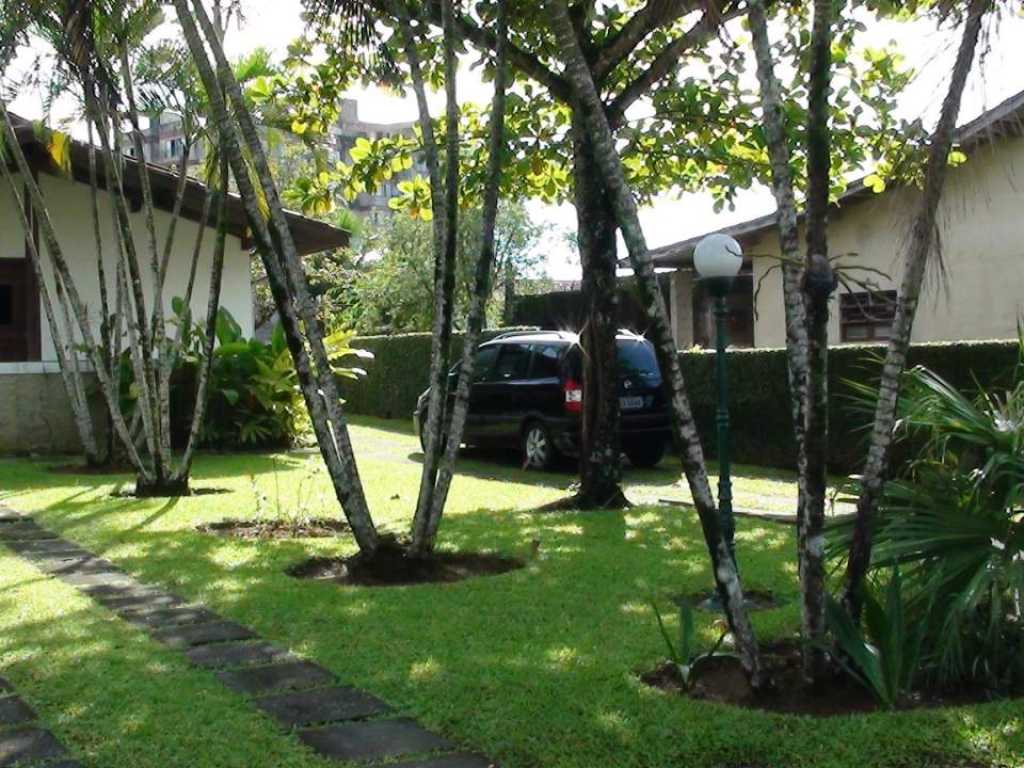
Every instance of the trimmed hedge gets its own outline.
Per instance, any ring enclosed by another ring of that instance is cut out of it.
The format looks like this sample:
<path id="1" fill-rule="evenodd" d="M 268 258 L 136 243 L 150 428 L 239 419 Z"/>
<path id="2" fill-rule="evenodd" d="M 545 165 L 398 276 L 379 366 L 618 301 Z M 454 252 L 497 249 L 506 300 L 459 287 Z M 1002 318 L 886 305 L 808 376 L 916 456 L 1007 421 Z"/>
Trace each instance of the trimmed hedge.
<path id="1" fill-rule="evenodd" d="M 735 350 L 729 353 L 730 405 L 734 460 L 743 463 L 792 468 L 794 464 L 795 445 L 791 422 L 785 353 L 783 349 Z M 829 455 L 832 472 L 847 473 L 858 471 L 864 460 L 871 416 L 855 405 L 847 381 L 877 384 L 885 349 L 883 345 L 832 347 L 829 352 L 830 421 Z M 922 365 L 938 373 L 963 392 L 974 393 L 980 385 L 989 391 L 1009 385 L 1019 353 L 1019 343 L 1004 341 L 913 344 L 909 357 L 909 366 Z M 714 352 L 687 352 L 680 354 L 691 402 L 704 444 L 711 457 L 716 450 Z"/>
<path id="2" fill-rule="evenodd" d="M 730 402 L 734 461 L 765 466 L 793 467 L 795 449 L 790 417 L 785 351 L 781 349 L 732 350 L 729 354 Z M 375 359 L 366 365 L 368 376 L 360 382 L 342 381 L 350 412 L 387 418 L 411 418 L 417 397 L 426 387 L 429 373 L 430 333 L 355 338 L 353 345 L 374 351 Z M 868 417 L 854 408 L 846 381 L 877 382 L 884 346 L 838 346 L 830 349 L 830 461 L 833 472 L 855 472 L 863 461 Z M 935 371 L 962 390 L 973 392 L 978 385 L 997 390 L 1010 382 L 1020 347 L 1016 341 L 988 341 L 913 345 L 909 365 L 923 365 Z M 693 410 L 709 457 L 716 452 L 714 352 L 680 352 L 680 357 Z M 461 335 L 453 339 L 453 362 L 461 352 Z M 504 330 L 485 332 L 485 338 L 491 338 Z"/>

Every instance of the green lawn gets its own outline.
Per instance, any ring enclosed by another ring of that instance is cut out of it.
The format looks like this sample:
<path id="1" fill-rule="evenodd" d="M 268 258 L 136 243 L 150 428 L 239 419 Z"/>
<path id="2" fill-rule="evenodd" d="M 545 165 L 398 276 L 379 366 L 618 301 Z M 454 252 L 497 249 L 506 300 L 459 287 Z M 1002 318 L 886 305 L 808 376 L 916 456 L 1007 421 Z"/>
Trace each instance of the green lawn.
<path id="1" fill-rule="evenodd" d="M 664 654 L 646 597 L 653 589 L 668 614 L 671 595 L 709 586 L 707 559 L 692 511 L 678 507 L 640 506 L 627 513 L 530 514 L 529 509 L 563 495 L 571 474 L 523 474 L 511 460 L 466 457 L 441 532 L 444 547 L 526 553 L 533 538 L 541 541 L 540 557 L 527 568 L 511 574 L 455 584 L 385 589 L 347 588 L 290 579 L 283 570 L 308 555 L 352 552 L 349 539 L 243 543 L 196 533 L 195 525 L 232 516 L 251 516 L 257 507 L 252 484 L 287 508 L 300 496 L 327 514 L 336 514 L 324 476 L 311 475 L 315 455 L 202 455 L 196 463 L 195 486 L 231 491 L 172 501 L 110 498 L 120 480 L 50 474 L 45 461 L 0 460 L 0 498 L 144 579 L 174 589 L 333 669 L 342 680 L 365 688 L 459 743 L 487 752 L 506 767 L 749 766 L 1024 766 L 1024 702 L 820 720 L 739 710 L 663 694 L 638 684 L 634 672 L 652 667 Z M 137 768 L 326 765 L 206 672 L 190 668 L 179 653 L 166 650 L 73 589 L 48 578 L 0 546 L 0 669 L 39 712 L 43 721 L 90 766 Z M 353 431 L 362 476 L 375 514 L 385 527 L 404 532 L 419 478 L 418 445 L 403 423 L 360 421 Z M 787 636 L 798 624 L 792 533 L 787 526 L 745 518 L 738 521 L 737 547 L 746 584 L 790 598 L 782 608 L 755 615 L 756 628 L 764 638 Z M 783 473 L 742 469 L 736 490 L 738 505 L 787 512 L 795 491 Z M 657 470 L 628 475 L 629 495 L 642 502 L 686 497 L 668 460 Z M 705 617 L 705 637 L 714 633 Z"/>

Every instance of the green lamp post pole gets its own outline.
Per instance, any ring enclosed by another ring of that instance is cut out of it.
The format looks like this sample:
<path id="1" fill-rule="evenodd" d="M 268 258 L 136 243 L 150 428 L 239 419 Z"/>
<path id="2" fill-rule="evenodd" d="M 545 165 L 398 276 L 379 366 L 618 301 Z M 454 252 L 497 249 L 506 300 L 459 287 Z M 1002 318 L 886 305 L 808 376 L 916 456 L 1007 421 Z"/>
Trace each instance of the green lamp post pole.
<path id="1" fill-rule="evenodd" d="M 716 373 L 718 394 L 716 415 L 717 435 L 717 455 L 719 467 L 718 496 L 718 506 L 720 529 L 734 560 L 735 556 L 734 538 L 735 534 L 735 523 L 732 502 L 731 461 L 731 436 L 728 398 L 727 333 L 728 311 L 727 296 L 733 280 L 726 278 L 718 278 L 712 288 L 715 300 L 714 312 L 716 320 Z"/>
<path id="2" fill-rule="evenodd" d="M 734 533 L 735 525 L 732 501 L 731 470 L 731 437 L 728 401 L 727 351 L 728 295 L 742 264 L 742 250 L 734 239 L 720 232 L 703 238 L 694 249 L 694 266 L 714 300 L 714 311 L 716 326 L 716 372 L 718 395 L 716 415 L 719 471 L 718 496 L 718 507 L 720 531 L 735 561 Z"/>

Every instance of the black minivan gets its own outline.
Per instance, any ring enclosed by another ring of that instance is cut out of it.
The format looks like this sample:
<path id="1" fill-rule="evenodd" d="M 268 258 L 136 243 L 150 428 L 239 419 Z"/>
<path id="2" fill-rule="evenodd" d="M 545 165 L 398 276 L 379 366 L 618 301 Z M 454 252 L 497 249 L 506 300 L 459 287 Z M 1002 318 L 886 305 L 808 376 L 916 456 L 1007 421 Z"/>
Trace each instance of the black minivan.
<path id="1" fill-rule="evenodd" d="M 519 446 L 525 468 L 550 468 L 560 456 L 578 456 L 582 408 L 582 353 L 577 334 L 563 331 L 528 331 L 505 333 L 479 346 L 476 356 L 464 440 L 467 445 L 484 447 Z M 643 337 L 625 331 L 617 334 L 621 446 L 633 466 L 652 467 L 662 458 L 670 433 L 669 414 L 653 345 Z M 413 419 L 422 444 L 430 389 L 419 396 Z M 453 395 L 458 364 L 451 371 L 450 399 Z"/>

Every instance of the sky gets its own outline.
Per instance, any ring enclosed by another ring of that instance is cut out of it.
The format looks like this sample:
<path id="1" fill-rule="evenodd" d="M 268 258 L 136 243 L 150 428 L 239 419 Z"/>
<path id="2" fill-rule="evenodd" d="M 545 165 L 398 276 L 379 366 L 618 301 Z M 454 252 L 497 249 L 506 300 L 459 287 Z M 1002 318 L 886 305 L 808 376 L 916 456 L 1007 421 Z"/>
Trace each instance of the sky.
<path id="1" fill-rule="evenodd" d="M 923 115 L 928 125 L 934 122 L 946 88 L 948 74 L 958 43 L 958 31 L 938 30 L 929 22 L 872 24 L 864 41 L 876 47 L 896 41 L 908 64 L 919 72 L 901 100 L 900 113 L 904 117 Z M 665 245 L 771 212 L 775 206 L 767 188 L 758 188 L 740 193 L 734 209 L 715 214 L 709 194 L 663 195 L 639 214 L 650 247 Z M 959 122 L 965 122 L 1024 88 L 1024 17 L 1002 18 L 997 27 L 988 29 L 986 52 L 973 69 L 965 93 Z M 243 0 L 244 24 L 230 30 L 225 43 L 231 57 L 260 46 L 282 53 L 289 42 L 303 33 L 299 0 Z M 552 232 L 537 247 L 546 257 L 547 275 L 555 279 L 579 279 L 579 267 L 564 234 L 575 230 L 575 212 L 570 204 L 555 206 L 532 202 L 527 205 L 535 221 L 552 225 Z M 347 95 L 358 100 L 360 118 L 375 122 L 407 121 L 416 119 L 416 106 L 411 96 L 400 97 L 376 88 L 354 90 Z M 490 101 L 490 89 L 465 65 L 458 80 L 459 100 L 485 103 Z M 13 110 L 30 118 L 41 114 L 38 95 L 23 94 L 12 105 Z M 443 95 L 434 93 L 431 106 L 435 115 L 443 111 Z M 641 102 L 635 109 L 640 112 L 646 108 Z"/>

